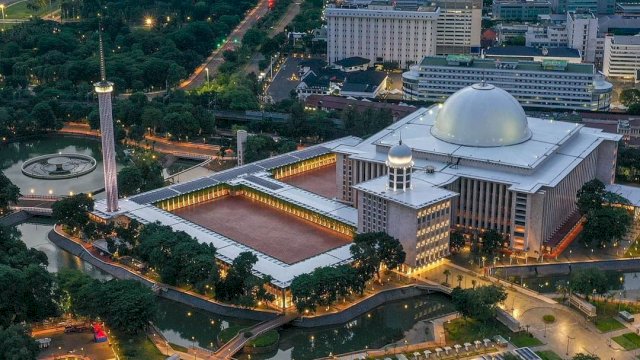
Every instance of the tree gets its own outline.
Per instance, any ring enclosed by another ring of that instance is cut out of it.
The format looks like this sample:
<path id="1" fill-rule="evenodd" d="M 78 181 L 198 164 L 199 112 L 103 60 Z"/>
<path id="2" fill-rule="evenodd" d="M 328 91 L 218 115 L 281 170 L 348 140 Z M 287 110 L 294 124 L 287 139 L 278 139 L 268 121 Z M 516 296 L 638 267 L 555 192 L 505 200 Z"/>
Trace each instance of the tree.
<path id="1" fill-rule="evenodd" d="M 503 288 L 493 285 L 488 285 L 470 289 L 462 289 L 459 287 L 454 288 L 451 294 L 451 299 L 456 309 L 463 317 L 472 319 L 483 322 L 489 321 L 496 316 L 498 309 L 498 305 L 506 300 L 507 294 Z"/>
<path id="2" fill-rule="evenodd" d="M 25 360 L 30 359 L 36 359 L 39 353 L 39 348 L 35 340 L 30 335 L 26 328 L 21 325 L 12 325 L 4 328 L 0 328 L 0 358 L 5 359 Z"/>
<path id="3" fill-rule="evenodd" d="M 268 294 L 264 288 L 271 278 L 259 278 L 253 274 L 253 267 L 258 259 L 256 255 L 250 252 L 241 252 L 233 261 L 228 271 L 226 276 L 217 286 L 217 295 L 220 299 L 233 302 L 246 307 L 252 307 L 256 306 L 258 301 L 272 301 L 276 298 L 272 294 Z"/>
<path id="4" fill-rule="evenodd" d="M 20 189 L 15 185 L 7 178 L 3 172 L 0 172 L 0 214 L 1 214 L 7 211 L 10 204 L 13 203 L 15 204 L 17 202 L 20 195 Z"/>
<path id="5" fill-rule="evenodd" d="M 593 210 L 600 209 L 602 206 L 602 200 L 605 193 L 605 185 L 601 181 L 597 179 L 592 180 L 587 182 L 578 190 L 577 197 L 577 205 L 580 213 L 584 215 Z"/>
<path id="6" fill-rule="evenodd" d="M 94 205 L 94 199 L 83 193 L 82 193 L 64 198 L 54 203 L 52 207 L 53 214 L 52 215 L 56 221 L 75 231 L 78 230 L 82 230 L 89 221 L 88 211 L 93 211 Z"/>
<path id="7" fill-rule="evenodd" d="M 605 274 L 602 270 L 592 267 L 577 270 L 572 273 L 570 279 L 570 286 L 572 291 L 582 294 L 588 299 L 591 294 L 599 294 L 601 295 L 605 293 L 609 290 L 610 286 L 609 282 Z"/>
<path id="8" fill-rule="evenodd" d="M 486 256 L 490 257 L 494 257 L 498 250 L 500 250 L 503 246 L 504 240 L 503 236 L 494 229 L 490 229 L 483 234 L 482 241 L 482 251 Z"/>
<path id="9" fill-rule="evenodd" d="M 620 101 L 624 106 L 628 107 L 634 104 L 636 104 L 640 102 L 640 90 L 638 89 L 633 88 L 631 89 L 626 89 L 621 91 L 620 96 Z"/>
<path id="10" fill-rule="evenodd" d="M 443 275 L 445 275 L 445 284 L 449 285 L 448 279 L 451 274 L 451 271 L 449 269 L 445 269 L 443 272 Z"/>
<path id="11" fill-rule="evenodd" d="M 118 189 L 119 193 L 123 196 L 130 196 L 139 193 L 141 187 L 143 186 L 144 182 L 140 169 L 134 166 L 127 166 L 118 171 Z"/>
<path id="12" fill-rule="evenodd" d="M 105 282 L 94 280 L 77 271 L 70 270 L 59 274 L 60 287 L 65 296 L 68 297 L 69 307 L 72 312 L 79 315 L 103 319 L 109 326 L 129 334 L 137 334 L 146 328 L 150 321 L 154 320 L 157 312 L 156 297 L 152 290 L 136 280 L 112 280 Z"/>
<path id="13" fill-rule="evenodd" d="M 450 246 L 450 250 L 453 252 L 458 252 L 463 248 L 465 244 L 465 240 L 463 235 L 459 232 L 455 231 L 450 232 L 450 240 L 449 242 Z"/>
<path id="14" fill-rule="evenodd" d="M 582 234 L 582 240 L 587 244 L 593 247 L 603 247 L 611 243 L 621 239 L 626 235 L 632 222 L 632 217 L 625 208 L 607 206 L 593 211 L 587 216 L 587 220 L 584 226 Z"/>
<path id="15" fill-rule="evenodd" d="M 461 284 L 463 280 L 463 275 L 457 275 L 458 287 L 461 287 Z"/>
<path id="16" fill-rule="evenodd" d="M 385 266 L 389 269 L 394 269 L 400 265 L 405 261 L 406 255 L 402 248 L 402 246 L 398 240 L 393 238 L 387 234 L 382 232 L 357 234 L 354 238 L 350 251 L 354 260 L 354 267 L 361 273 L 364 278 L 368 280 L 376 276 L 381 282 L 380 269 L 381 265 Z"/>

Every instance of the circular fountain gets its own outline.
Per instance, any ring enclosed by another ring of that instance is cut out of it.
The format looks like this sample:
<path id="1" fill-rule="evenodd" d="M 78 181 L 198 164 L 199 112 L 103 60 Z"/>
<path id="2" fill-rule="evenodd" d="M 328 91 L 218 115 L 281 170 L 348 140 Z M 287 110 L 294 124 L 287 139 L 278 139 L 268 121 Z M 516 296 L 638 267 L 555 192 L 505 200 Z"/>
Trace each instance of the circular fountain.
<path id="1" fill-rule="evenodd" d="M 97 163 L 94 157 L 82 154 L 61 153 L 57 154 L 49 154 L 35 157 L 24 162 L 21 168 L 22 173 L 27 176 L 38 179 L 44 179 L 51 180 L 75 178 L 89 173 L 95 170 Z"/>

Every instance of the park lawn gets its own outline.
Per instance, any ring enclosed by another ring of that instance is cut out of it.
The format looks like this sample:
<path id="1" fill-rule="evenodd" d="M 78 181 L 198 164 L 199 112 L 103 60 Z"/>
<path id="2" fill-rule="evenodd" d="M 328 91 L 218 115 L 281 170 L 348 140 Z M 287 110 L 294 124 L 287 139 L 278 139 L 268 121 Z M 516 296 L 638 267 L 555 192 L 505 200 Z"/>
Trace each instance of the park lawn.
<path id="1" fill-rule="evenodd" d="M 640 348 L 640 335 L 631 332 L 618 336 L 611 339 L 620 345 L 627 350 L 632 350 Z"/>
<path id="2" fill-rule="evenodd" d="M 249 346 L 258 347 L 266 347 L 274 345 L 278 342 L 279 338 L 279 334 L 278 334 L 277 330 L 270 330 L 262 334 L 251 340 L 248 344 Z"/>
<path id="3" fill-rule="evenodd" d="M 118 338 L 121 342 L 118 342 L 118 351 L 122 356 L 119 358 L 130 360 L 163 360 L 166 358 L 147 337 L 144 333 L 133 336 L 125 335 L 119 335 Z"/>
<path id="4" fill-rule="evenodd" d="M 605 315 L 603 316 L 598 316 L 595 321 L 595 325 L 598 330 L 604 333 L 613 331 L 625 328 L 625 326 L 614 318 L 610 316 Z"/>
<path id="5" fill-rule="evenodd" d="M 547 351 L 540 351 L 534 352 L 543 360 L 562 360 L 562 358 L 554 352 L 549 350 L 545 350 Z"/>
<path id="6" fill-rule="evenodd" d="M 45 14 L 56 9 L 57 0 L 52 0 L 52 9 L 47 6 L 43 7 L 36 11 L 32 10 L 27 7 L 28 1 L 26 0 L 24 1 L 18 2 L 8 6 L 5 9 L 5 17 L 8 19 L 27 19 L 31 17 L 37 17 Z"/>
<path id="7" fill-rule="evenodd" d="M 500 335 L 511 342 L 517 347 L 524 347 L 542 345 L 541 341 L 525 332 L 514 333 L 501 323 L 496 320 L 484 323 L 473 320 L 457 319 L 444 324 L 446 338 L 448 341 L 460 344 L 467 342 L 473 343 L 476 340 L 482 340 L 486 338 L 492 339 L 496 335 Z"/>
<path id="8" fill-rule="evenodd" d="M 619 311 L 626 311 L 632 314 L 636 314 L 640 313 L 640 304 L 632 303 L 627 303 L 619 304 L 614 302 L 592 301 L 592 303 L 596 306 L 598 314 L 602 314 L 612 316 L 617 316 Z"/>
<path id="9" fill-rule="evenodd" d="M 223 344 L 227 343 L 229 341 L 241 330 L 247 327 L 245 326 L 239 325 L 235 325 L 222 330 L 219 334 L 218 336 L 218 340 Z"/>

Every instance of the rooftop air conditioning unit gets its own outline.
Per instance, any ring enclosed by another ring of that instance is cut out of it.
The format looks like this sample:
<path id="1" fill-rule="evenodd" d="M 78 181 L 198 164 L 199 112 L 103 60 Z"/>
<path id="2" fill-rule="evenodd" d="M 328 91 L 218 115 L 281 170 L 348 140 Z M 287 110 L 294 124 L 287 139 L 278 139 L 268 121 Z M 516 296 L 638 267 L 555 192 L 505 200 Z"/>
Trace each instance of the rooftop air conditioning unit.
<path id="1" fill-rule="evenodd" d="M 435 172 L 435 167 L 430 165 L 425 167 L 425 173 L 430 174 L 436 173 Z"/>

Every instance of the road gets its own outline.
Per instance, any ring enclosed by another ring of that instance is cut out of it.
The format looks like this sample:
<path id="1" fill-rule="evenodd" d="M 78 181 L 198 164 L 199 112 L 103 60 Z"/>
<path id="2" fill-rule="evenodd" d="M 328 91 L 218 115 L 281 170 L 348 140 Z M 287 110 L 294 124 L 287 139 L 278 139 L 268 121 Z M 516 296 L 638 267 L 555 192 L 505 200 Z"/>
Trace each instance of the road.
<path id="1" fill-rule="evenodd" d="M 207 68 L 209 73 L 209 77 L 212 78 L 219 67 L 225 61 L 222 57 L 222 52 L 233 48 L 233 39 L 242 39 L 245 33 L 263 16 L 268 12 L 268 0 L 259 0 L 258 5 L 248 13 L 244 20 L 227 36 L 227 41 L 219 48 L 214 50 L 201 66 L 199 66 L 189 78 L 180 84 L 180 88 L 186 90 L 191 90 L 199 87 L 205 83 L 207 79 Z"/>
<path id="2" fill-rule="evenodd" d="M 220 145 L 201 144 L 192 142 L 183 142 L 167 140 L 167 139 L 151 135 L 145 135 L 145 141 L 138 143 L 131 143 L 129 144 L 146 148 L 151 148 L 155 151 L 162 153 L 173 154 L 179 157 L 182 156 L 184 157 L 203 158 L 207 157 L 216 158 L 220 150 Z M 68 122 L 64 126 L 59 132 L 65 134 L 74 134 L 99 137 L 99 131 L 90 129 L 87 124 Z"/>
<path id="3" fill-rule="evenodd" d="M 609 341 L 612 337 L 631 330 L 629 329 L 605 333 L 600 333 L 591 322 L 585 321 L 585 317 L 580 313 L 563 305 L 556 303 L 545 297 L 526 292 L 520 291 L 516 288 L 506 287 L 508 298 L 504 303 L 505 310 L 511 313 L 520 323 L 524 327 L 529 327 L 529 331 L 544 343 L 539 349 L 549 349 L 564 357 L 574 355 L 578 353 L 587 353 L 596 355 L 603 359 L 635 359 L 634 352 L 623 351 L 617 343 Z M 442 273 L 446 269 L 450 269 L 449 282 L 454 286 L 458 285 L 457 276 L 462 275 L 463 279 L 460 284 L 462 288 L 472 287 L 472 280 L 476 280 L 476 286 L 491 284 L 488 280 L 480 277 L 474 272 L 446 263 L 443 265 L 419 275 L 419 277 L 438 282 L 444 282 L 446 276 Z M 554 315 L 556 320 L 553 324 L 545 325 L 541 317 L 548 314 Z"/>

